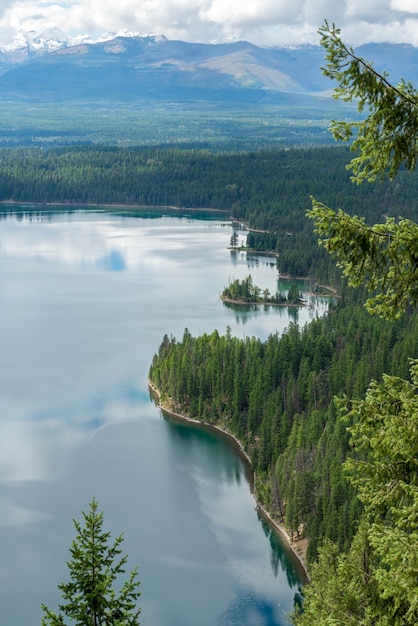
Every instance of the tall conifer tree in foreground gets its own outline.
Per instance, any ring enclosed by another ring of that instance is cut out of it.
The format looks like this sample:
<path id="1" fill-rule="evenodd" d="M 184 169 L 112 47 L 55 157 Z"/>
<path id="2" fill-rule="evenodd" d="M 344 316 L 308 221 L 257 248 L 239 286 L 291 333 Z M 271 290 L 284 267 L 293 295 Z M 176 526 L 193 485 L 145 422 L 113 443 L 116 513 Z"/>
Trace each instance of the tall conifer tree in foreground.
<path id="1" fill-rule="evenodd" d="M 418 93 L 412 85 L 402 80 L 397 86 L 391 85 L 385 72 L 379 74 L 370 62 L 359 57 L 340 39 L 340 30 L 326 23 L 319 31 L 322 36 L 321 43 L 325 50 L 327 65 L 323 70 L 325 75 L 338 82 L 338 86 L 334 91 L 334 97 L 357 102 L 359 111 L 368 110 L 369 114 L 362 122 L 334 121 L 330 127 L 335 139 L 347 141 L 354 137 L 351 147 L 357 154 L 347 167 L 353 171 L 352 181 L 358 184 L 395 177 L 401 167 L 412 170 L 416 167 L 418 152 Z M 340 210 L 335 212 L 313 198 L 313 206 L 307 215 L 314 220 L 316 233 L 321 237 L 320 242 L 336 259 L 351 286 L 365 284 L 372 295 L 365 305 L 369 311 L 390 319 L 400 317 L 411 305 L 415 307 L 418 303 L 418 224 L 403 218 L 387 218 L 385 222 L 370 226 L 366 225 L 363 218 L 353 217 Z"/>
<path id="2" fill-rule="evenodd" d="M 345 467 L 364 505 L 364 516 L 348 554 L 340 554 L 330 542 L 320 549 L 318 561 L 312 569 L 312 584 L 305 589 L 304 611 L 293 614 L 293 623 L 300 626 L 415 626 L 418 622 L 418 360 L 410 360 L 410 380 L 384 374 L 382 383 L 371 382 L 364 400 L 354 402 L 345 397 L 338 401 L 341 417 L 350 424 L 353 452 Z M 370 63 L 359 57 L 341 41 L 339 30 L 326 24 L 320 29 L 327 62 L 325 74 L 339 82 L 334 95 L 349 101 L 356 98 L 360 110 L 367 106 L 369 114 L 363 122 L 353 124 L 344 122 L 334 123 L 332 129 L 337 139 L 348 140 L 356 133 L 352 148 L 360 152 L 350 164 L 356 182 L 373 181 L 386 175 L 394 177 L 400 167 L 415 168 L 418 151 L 418 94 L 411 84 L 403 82 L 396 86 L 389 84 L 386 74 L 379 74 Z M 418 226 L 411 221 L 389 219 L 383 224 L 367 226 L 363 220 L 329 208 L 314 200 L 309 216 L 314 219 L 316 231 L 322 238 L 321 242 L 335 257 L 353 287 L 365 282 L 371 294 L 367 304 L 369 311 L 393 320 L 404 313 L 415 314 L 418 298 Z"/>
<path id="3" fill-rule="evenodd" d="M 136 568 L 131 572 L 129 577 L 117 591 L 113 585 L 125 571 L 124 567 L 127 561 L 127 556 L 121 556 L 120 544 L 123 540 L 123 534 L 117 536 L 113 543 L 109 544 L 110 532 L 103 532 L 103 513 L 98 511 L 98 502 L 93 497 L 88 514 L 83 511 L 84 523 L 73 521 L 77 534 L 71 545 L 71 560 L 67 563 L 70 574 L 70 582 L 58 584 L 64 603 L 60 605 L 58 614 L 42 604 L 44 615 L 41 626 L 62 626 L 66 624 L 74 624 L 78 626 L 138 626 L 141 608 L 136 605 L 140 594 Z M 70 620 L 65 623 L 64 616 Z"/>

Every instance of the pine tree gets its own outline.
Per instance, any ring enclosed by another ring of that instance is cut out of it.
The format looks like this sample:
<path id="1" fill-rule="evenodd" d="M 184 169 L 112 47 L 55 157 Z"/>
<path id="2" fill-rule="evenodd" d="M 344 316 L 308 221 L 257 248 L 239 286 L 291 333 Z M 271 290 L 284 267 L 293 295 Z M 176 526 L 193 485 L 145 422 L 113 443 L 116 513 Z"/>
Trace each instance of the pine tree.
<path id="1" fill-rule="evenodd" d="M 357 486 L 360 498 L 364 504 L 366 513 L 371 522 L 369 541 L 379 559 L 374 571 L 381 595 L 392 603 L 392 624 L 413 625 L 418 623 L 418 409 L 418 361 L 411 361 L 410 381 L 394 376 L 384 375 L 382 383 L 372 382 L 364 400 L 348 403 L 342 400 L 342 412 L 349 410 L 348 417 L 353 425 L 350 429 L 356 454 L 345 463 L 351 482 Z"/>
<path id="2" fill-rule="evenodd" d="M 64 615 L 76 626 L 139 626 L 138 619 L 141 609 L 136 605 L 140 594 L 136 568 L 118 591 L 113 585 L 125 571 L 124 567 L 127 561 L 127 555 L 120 557 L 121 552 L 120 545 L 124 539 L 122 534 L 116 537 L 113 544 L 109 544 L 110 532 L 103 532 L 103 513 L 98 511 L 98 502 L 93 497 L 88 514 L 83 511 L 84 524 L 72 520 L 78 536 L 73 540 L 70 550 L 72 559 L 67 563 L 70 574 L 70 582 L 58 584 L 65 603 L 59 605 L 59 614 L 42 604 L 42 608 L 45 614 L 42 620 L 42 626 L 65 626 Z"/>
<path id="3" fill-rule="evenodd" d="M 364 506 L 364 518 L 348 553 L 340 554 L 334 545 L 324 545 L 320 551 L 318 563 L 312 570 L 312 585 L 305 590 L 304 612 L 293 614 L 293 623 L 298 626 L 350 626 L 415 626 L 418 622 L 418 434 L 417 427 L 418 405 L 418 361 L 412 360 L 409 380 L 384 374 L 382 383 L 372 381 L 364 400 L 350 401 L 346 397 L 339 401 L 340 412 L 351 426 L 353 452 L 345 466 Z M 326 23 L 320 30 L 329 61 L 324 73 L 339 82 L 335 95 L 346 100 L 358 99 L 359 108 L 369 107 L 369 114 L 364 121 L 354 124 L 343 122 L 333 124 L 333 132 L 337 139 L 348 140 L 352 135 L 354 125 L 357 133 L 352 146 L 361 153 L 351 162 L 356 182 L 372 181 L 387 174 L 392 178 L 402 165 L 411 170 L 416 166 L 418 125 L 418 94 L 410 84 L 401 83 L 395 87 L 388 82 L 386 74 L 378 74 L 370 63 L 360 58 L 340 40 L 338 29 Z M 316 230 L 328 250 L 334 254 L 352 285 L 366 284 L 372 295 L 368 302 L 368 309 L 393 320 L 418 303 L 418 226 L 411 221 L 387 219 L 386 223 L 367 227 L 364 220 L 340 212 L 336 213 L 314 200 L 310 216 L 315 220 Z"/>
<path id="4" fill-rule="evenodd" d="M 347 141 L 354 137 L 351 149 L 359 152 L 347 167 L 354 171 L 353 181 L 360 183 L 365 180 L 372 182 L 385 177 L 394 178 L 401 166 L 411 170 L 415 169 L 418 151 L 418 93 L 412 85 L 401 81 L 397 86 L 390 84 L 386 73 L 379 74 L 370 62 L 356 55 L 354 51 L 342 42 L 339 29 L 326 23 L 319 31 L 322 36 L 321 42 L 326 52 L 324 74 L 339 82 L 333 96 L 348 101 L 356 100 L 360 112 L 367 108 L 369 113 L 363 121 L 357 122 L 337 121 L 332 124 L 331 129 L 336 139 Z M 307 213 L 315 222 L 315 232 L 321 237 L 320 242 L 335 257 L 350 285 L 358 286 L 364 283 L 372 294 L 367 303 L 367 308 L 387 318 L 394 319 L 402 315 L 409 306 L 418 305 L 418 225 L 406 219 L 387 218 L 384 223 L 367 226 L 363 218 L 353 217 L 341 210 L 335 212 L 313 198 L 313 209 Z"/>

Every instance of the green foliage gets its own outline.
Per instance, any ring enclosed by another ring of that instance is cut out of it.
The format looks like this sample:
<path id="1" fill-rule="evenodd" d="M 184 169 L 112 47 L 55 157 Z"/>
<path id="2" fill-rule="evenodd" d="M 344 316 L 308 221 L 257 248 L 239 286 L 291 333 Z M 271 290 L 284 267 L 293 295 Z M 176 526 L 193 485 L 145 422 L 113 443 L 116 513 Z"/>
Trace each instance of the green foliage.
<path id="1" fill-rule="evenodd" d="M 418 362 L 412 360 L 409 379 L 384 374 L 381 381 L 372 381 L 363 400 L 348 400 L 347 395 L 338 401 L 340 415 L 349 427 L 352 451 L 344 465 L 351 484 L 355 487 L 364 507 L 364 519 L 347 554 L 339 554 L 334 545 L 324 545 L 312 574 L 312 584 L 305 591 L 304 612 L 293 615 L 293 623 L 298 626 L 312 625 L 415 626 L 418 620 Z M 339 30 L 326 24 L 321 30 L 328 60 L 327 75 L 338 80 L 337 96 L 348 100 L 359 97 L 359 107 L 369 106 L 370 114 L 358 127 L 358 134 L 352 146 L 361 153 L 352 163 L 358 182 L 383 176 L 387 168 L 392 178 L 403 164 L 411 170 L 416 165 L 417 95 L 413 87 L 402 82 L 397 88 L 390 85 L 385 75 L 378 75 L 368 63 L 359 58 L 339 40 Z M 315 201 L 310 214 L 326 248 L 336 256 L 351 284 L 356 286 L 365 282 L 369 290 L 378 292 L 368 302 L 369 309 L 389 319 L 399 318 L 417 304 L 418 226 L 409 220 L 388 218 L 385 223 L 368 227 L 363 219 L 351 218 L 340 210 L 337 214 Z M 334 124 L 336 138 L 350 139 L 352 126 L 345 123 Z"/>
<path id="2" fill-rule="evenodd" d="M 320 30 L 322 37 L 321 43 L 325 47 L 327 64 L 324 73 L 339 83 L 335 91 L 336 97 L 348 100 L 356 99 L 360 110 L 367 107 L 368 115 L 363 121 L 353 124 L 345 121 L 333 123 L 332 130 L 337 139 L 348 140 L 353 137 L 353 128 L 357 131 L 351 148 L 359 153 L 348 166 L 355 172 L 354 181 L 383 179 L 388 171 L 392 179 L 403 165 L 409 170 L 415 169 L 417 152 L 418 118 L 418 95 L 412 85 L 402 82 L 396 87 L 390 84 L 385 73 L 379 74 L 369 62 L 355 55 L 354 51 L 341 41 L 339 29 L 326 23 Z M 409 305 L 416 306 L 418 299 L 418 226 L 408 219 L 398 217 L 401 207 L 397 206 L 396 217 L 386 217 L 385 222 L 367 226 L 364 218 L 351 217 L 342 210 L 335 212 L 313 199 L 313 207 L 307 214 L 315 221 L 315 231 L 320 237 L 320 243 L 337 258 L 337 263 L 352 286 L 366 285 L 372 294 L 367 303 L 369 311 L 394 319 L 402 315 Z"/>
<path id="3" fill-rule="evenodd" d="M 230 151 L 257 150 L 280 145 L 292 146 L 329 145 L 332 141 L 327 130 L 328 120 L 335 116 L 336 104 L 332 99 L 307 98 L 303 95 L 286 97 L 283 93 L 278 103 L 256 102 L 223 103 L 205 102 L 199 98 L 195 102 L 177 101 L 164 102 L 148 101 L 141 98 L 131 102 L 100 102 L 95 98 L 94 103 L 79 101 L 60 102 L 59 106 L 51 106 L 50 102 L 35 102 L 28 106 L 28 101 L 8 100 L 3 97 L 0 125 L 0 147 L 37 146 L 46 148 L 54 146 L 139 146 L 174 146 L 184 148 L 209 148 L 215 151 Z M 347 105 L 347 115 L 356 115 L 355 109 Z"/>
<path id="4" fill-rule="evenodd" d="M 365 514 L 348 553 L 341 553 L 336 544 L 326 543 L 321 547 L 318 562 L 312 567 L 312 583 L 304 591 L 305 599 L 303 612 L 292 615 L 295 626 L 310 626 L 314 623 L 326 626 L 357 624 L 363 626 L 415 626 L 418 621 L 418 364 L 415 360 L 411 364 L 411 381 L 385 374 L 381 383 L 372 382 L 363 401 L 339 400 L 339 409 L 346 422 L 350 424 L 352 452 L 345 464 L 351 483 L 355 485 L 365 508 Z"/>
<path id="5" fill-rule="evenodd" d="M 397 222 L 392 218 L 387 218 L 385 223 L 366 226 L 364 218 L 351 217 L 342 211 L 335 212 L 313 199 L 313 207 L 307 215 L 315 221 L 315 232 L 321 237 L 320 244 L 336 257 L 338 266 L 341 267 L 351 286 L 366 284 L 370 292 L 375 294 L 365 303 L 369 311 L 393 319 L 401 316 L 410 305 L 415 307 L 418 302 L 418 225 L 408 219 L 401 219 Z"/>
<path id="6" fill-rule="evenodd" d="M 233 232 L 232 236 L 231 234 L 230 244 L 232 248 L 237 248 L 238 246 L 238 233 L 236 229 L 234 229 Z"/>
<path id="7" fill-rule="evenodd" d="M 303 300 L 302 295 L 297 286 L 294 282 L 290 287 L 288 293 L 287 297 L 287 301 L 291 304 L 298 304 L 296 305 L 302 304 Z"/>
<path id="8" fill-rule="evenodd" d="M 377 581 L 373 578 L 373 570 L 376 558 L 368 538 L 368 526 L 367 521 L 363 519 L 349 551 L 345 554 L 340 552 L 335 544 L 328 541 L 321 548 L 318 561 L 312 566 L 312 583 L 304 588 L 304 601 L 302 611 L 296 610 L 292 616 L 292 622 L 297 626 L 396 626 L 389 611 L 388 603 L 380 599 Z"/>
<path id="9" fill-rule="evenodd" d="M 352 444 L 357 455 L 347 461 L 346 465 L 351 477 L 351 482 L 356 486 L 371 523 L 369 538 L 379 560 L 374 573 L 381 589 L 381 596 L 390 599 L 396 610 L 396 615 L 401 615 L 403 620 L 398 623 L 418 624 L 418 362 L 414 360 L 411 364 L 410 381 L 394 376 L 384 376 L 382 383 L 372 382 L 364 400 L 351 403 L 342 402 L 342 410 L 346 412 L 351 424 Z"/>
<path id="10" fill-rule="evenodd" d="M 279 520 L 284 519 L 292 535 L 309 537 L 308 557 L 312 563 L 319 556 L 312 568 L 312 584 L 306 588 L 303 612 L 292 616 L 297 626 L 349 626 L 412 626 L 418 622 L 418 465 L 417 430 L 418 366 L 413 362 L 409 381 L 403 378 L 408 358 L 418 353 L 418 317 L 413 310 L 417 302 L 417 226 L 407 218 L 398 219 L 394 208 L 376 201 L 383 186 L 373 189 L 364 219 L 353 217 L 341 209 L 338 214 L 314 200 L 310 213 L 323 244 L 337 259 L 351 285 L 359 287 L 357 295 L 343 288 L 340 306 L 330 315 L 302 329 L 292 325 L 281 339 L 270 337 L 266 343 L 214 336 L 164 343 L 151 368 L 150 377 L 161 390 L 163 401 L 174 404 L 179 411 L 226 427 L 243 440 L 257 473 L 257 491 Z M 393 87 L 339 40 L 337 29 L 321 29 L 328 62 L 327 74 L 339 80 L 338 97 L 359 99 L 360 109 L 368 105 L 371 115 L 358 125 L 354 147 L 361 155 L 352 161 L 357 180 L 382 178 L 387 168 L 391 177 L 398 173 L 398 192 L 406 179 L 400 167 L 414 168 L 416 156 L 416 95 L 411 86 Z M 274 213 L 261 212 L 250 217 L 253 226 L 262 213 L 268 233 L 250 233 L 249 244 L 277 251 L 279 243 L 272 240 Z M 382 317 L 370 317 L 355 301 L 363 301 L 363 282 L 373 294 L 367 306 Z M 334 124 L 336 138 L 350 139 L 354 126 L 346 123 Z M 283 228 L 282 235 L 300 243 L 302 229 Z M 342 402 L 344 419 L 331 398 L 342 395 L 353 400 Z M 372 226 L 373 211 L 387 221 Z M 276 221 L 281 220 L 281 206 L 276 205 Z M 280 263 L 289 252 L 280 248 Z"/>
<path id="11" fill-rule="evenodd" d="M 253 283 L 251 274 L 241 281 L 238 278 L 228 285 L 222 292 L 221 296 L 222 300 L 250 304 L 281 305 L 302 305 L 302 295 L 295 284 L 292 284 L 287 297 L 277 292 L 274 296 L 271 295 L 269 289 L 262 289 Z"/>
<path id="12" fill-rule="evenodd" d="M 367 117 L 363 121 L 355 122 L 338 121 L 333 123 L 331 129 L 336 139 L 348 141 L 355 135 L 352 145 L 352 149 L 361 153 L 351 161 L 350 167 L 354 172 L 354 180 L 358 182 L 365 180 L 373 181 L 384 176 L 388 170 L 391 178 L 395 176 L 401 166 L 405 165 L 410 171 L 415 168 L 417 156 L 418 116 L 418 93 L 411 83 L 406 83 L 402 80 L 396 87 L 389 83 L 387 74 L 377 72 L 371 63 L 356 55 L 352 48 L 346 46 L 340 37 L 340 30 L 326 22 L 319 30 L 321 37 L 321 45 L 325 48 L 327 65 L 324 69 L 324 74 L 339 83 L 334 92 L 335 97 L 348 101 L 356 100 L 359 111 L 367 110 Z"/>
<path id="13" fill-rule="evenodd" d="M 67 211 L 77 205 L 134 205 L 123 209 L 126 214 L 135 215 L 135 205 L 149 207 L 155 212 L 157 207 L 179 207 L 188 213 L 193 209 L 216 209 L 251 228 L 247 237 L 247 248 L 278 254 L 280 272 L 298 276 L 311 276 L 326 284 L 338 282 L 338 271 L 329 255 L 318 246 L 310 221 L 305 218 L 310 196 L 327 197 L 330 208 L 338 207 L 350 214 L 353 205 L 369 224 L 381 220 L 384 215 L 395 217 L 400 213 L 406 218 L 418 221 L 418 208 L 414 200 L 418 177 L 400 172 L 395 186 L 385 182 L 377 187 L 352 185 L 345 167 L 350 152 L 346 147 L 337 147 L 231 153 L 212 153 L 208 150 L 148 147 L 122 148 L 103 146 L 89 147 L 30 149 L 0 149 L 0 200 L 6 203 L 41 203 L 41 211 L 48 210 L 47 203 L 61 203 Z M 8 209 L 4 205 L 0 215 Z"/>
<path id="14" fill-rule="evenodd" d="M 77 534 L 70 549 L 72 559 L 67 563 L 70 575 L 70 582 L 58 584 L 64 603 L 59 606 L 60 611 L 58 614 L 43 604 L 42 608 L 45 614 L 42 620 L 42 626 L 61 626 L 65 624 L 63 615 L 71 621 L 67 623 L 79 626 L 139 626 L 138 619 L 141 609 L 137 607 L 137 601 L 140 595 L 136 568 L 131 572 L 129 577 L 118 591 L 114 588 L 114 584 L 125 571 L 124 567 L 127 561 L 127 555 L 120 557 L 121 552 L 120 545 L 124 538 L 121 534 L 109 545 L 110 533 L 102 531 L 103 513 L 98 512 L 98 502 L 93 497 L 88 514 L 83 512 L 84 525 L 74 520 L 74 524 Z"/>
<path id="15" fill-rule="evenodd" d="M 344 394 L 352 398 L 362 398 L 372 377 L 380 380 L 384 371 L 403 374 L 402 363 L 418 351 L 418 317 L 411 315 L 392 323 L 366 313 L 362 304 L 345 302 L 323 318 L 315 320 L 302 329 L 292 323 L 282 337 L 271 335 L 265 342 L 253 338 L 239 339 L 231 335 L 230 330 L 223 336 L 216 331 L 193 338 L 186 329 L 181 341 L 165 336 L 150 368 L 149 378 L 160 391 L 163 405 L 193 418 L 222 426 L 240 438 L 251 458 L 257 477 L 257 495 L 280 521 L 283 517 L 291 533 L 309 537 L 309 559 L 314 561 L 318 549 L 325 537 L 335 541 L 340 551 L 349 549 L 362 508 L 354 486 L 349 483 L 343 471 L 343 464 L 350 450 L 349 434 L 334 405 L 333 396 Z"/>

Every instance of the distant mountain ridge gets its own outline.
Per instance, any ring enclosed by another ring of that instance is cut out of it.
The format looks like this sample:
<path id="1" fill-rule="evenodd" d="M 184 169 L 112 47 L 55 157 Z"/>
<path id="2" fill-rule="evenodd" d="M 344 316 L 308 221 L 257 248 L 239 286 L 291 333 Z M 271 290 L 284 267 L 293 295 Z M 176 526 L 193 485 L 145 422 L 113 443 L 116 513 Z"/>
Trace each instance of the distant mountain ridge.
<path id="1" fill-rule="evenodd" d="M 324 53 L 322 47 L 309 45 L 282 48 L 262 47 L 243 41 L 219 44 L 190 43 L 168 39 L 162 35 L 139 35 L 135 33 L 108 33 L 95 41 L 83 36 L 69 37 L 58 29 L 51 29 L 39 35 L 25 32 L 13 45 L 0 49 L 0 97 L 10 99 L 48 101 L 89 100 L 131 101 L 141 99 L 267 102 L 280 94 L 290 96 L 328 95 L 333 86 L 321 71 Z M 359 54 L 373 61 L 378 70 L 386 69 L 395 83 L 402 77 L 418 84 L 418 48 L 406 45 L 382 44 L 370 44 L 356 49 Z"/>
<path id="2" fill-rule="evenodd" d="M 36 31 L 19 31 L 11 43 L 3 45 L 0 44 L 0 55 L 1 63 L 6 63 L 10 66 L 48 54 L 64 48 L 70 47 L 82 43 L 95 43 L 112 39 L 118 36 L 137 36 L 139 33 L 124 31 L 106 33 L 95 39 L 87 35 L 78 35 L 74 36 L 68 35 L 57 27 L 52 27 L 38 34 Z"/>

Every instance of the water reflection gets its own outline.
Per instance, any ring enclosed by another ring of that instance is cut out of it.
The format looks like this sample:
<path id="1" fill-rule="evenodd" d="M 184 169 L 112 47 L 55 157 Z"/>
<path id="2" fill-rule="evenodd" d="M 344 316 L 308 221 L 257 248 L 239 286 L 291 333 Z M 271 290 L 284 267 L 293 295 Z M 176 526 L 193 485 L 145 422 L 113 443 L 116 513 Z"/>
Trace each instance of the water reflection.
<path id="1" fill-rule="evenodd" d="M 231 311 L 235 312 L 235 321 L 237 325 L 244 325 L 254 319 L 259 318 L 261 314 L 265 318 L 270 315 L 283 319 L 287 322 L 291 321 L 302 325 L 324 314 L 327 310 L 332 299 L 324 297 L 308 297 L 306 299 L 307 304 L 303 307 L 281 306 L 273 306 L 261 304 L 251 304 L 245 305 L 228 302 L 223 302 L 223 306 Z"/>
<path id="2" fill-rule="evenodd" d="M 237 336 L 250 335 L 262 338 L 285 329 L 290 319 L 282 312 L 250 311 L 250 315 L 225 308 L 218 297 L 232 273 L 243 279 L 249 273 L 246 258 L 232 265 L 229 249 L 230 223 L 167 216 L 136 218 L 102 212 L 35 213 L 9 216 L 0 221 L 1 306 L 0 311 L 0 504 L 2 508 L 2 562 L 0 566 L 2 622 L 33 626 L 40 622 L 40 602 L 55 606 L 58 601 L 57 583 L 66 577 L 65 563 L 73 531 L 71 522 L 95 495 L 99 500 L 112 531 L 125 532 L 130 560 L 139 566 L 143 589 L 143 620 L 154 626 L 215 626 L 220 615 L 226 625 L 246 613 L 248 619 L 260 609 L 244 609 L 244 605 L 270 606 L 277 626 L 283 615 L 276 606 L 278 594 L 291 609 L 294 594 L 278 561 L 273 568 L 272 545 L 261 530 L 242 464 L 216 436 L 170 428 L 150 401 L 147 385 L 148 367 L 165 334 L 181 337 L 186 326 L 193 335 L 228 328 Z M 252 270 L 255 282 L 271 289 L 277 281 L 275 266 L 260 261 Z"/>
<path id="3" fill-rule="evenodd" d="M 278 622 L 278 615 L 280 612 L 280 604 L 274 605 L 268 602 L 262 600 L 256 596 L 252 596 L 244 590 L 238 595 L 225 613 L 219 617 L 218 622 L 219 626 L 240 626 L 243 624 L 248 624 L 252 626 L 277 626 Z"/>
<path id="4" fill-rule="evenodd" d="M 238 592 L 228 609 L 219 619 L 219 623 L 238 624 L 264 624 L 271 626 L 282 625 L 283 613 L 292 610 L 293 595 L 284 594 L 280 607 L 277 602 L 277 593 L 280 588 L 299 588 L 302 571 L 297 574 L 290 551 L 284 545 L 278 535 L 258 516 L 266 541 L 254 541 L 252 530 L 255 502 L 242 479 L 243 472 L 249 469 L 244 460 L 231 452 L 234 446 L 228 439 L 219 438 L 211 428 L 196 430 L 191 424 L 166 417 L 174 461 L 179 453 L 183 461 L 194 468 L 192 474 L 202 510 L 210 522 L 211 533 L 215 536 L 220 547 L 227 568 L 237 580 Z M 266 579 L 262 572 L 269 563 L 273 578 Z M 202 454 L 202 441 L 206 442 L 203 450 L 207 454 Z M 172 465 L 178 467 L 178 460 Z"/>
<path id="5" fill-rule="evenodd" d="M 268 538 L 271 548 L 271 567 L 276 577 L 279 572 L 284 572 L 290 587 L 295 587 L 299 588 L 301 579 L 305 576 L 301 566 L 299 569 L 294 563 L 294 558 L 288 546 L 272 528 L 258 511 L 258 517 L 266 537 Z"/>

